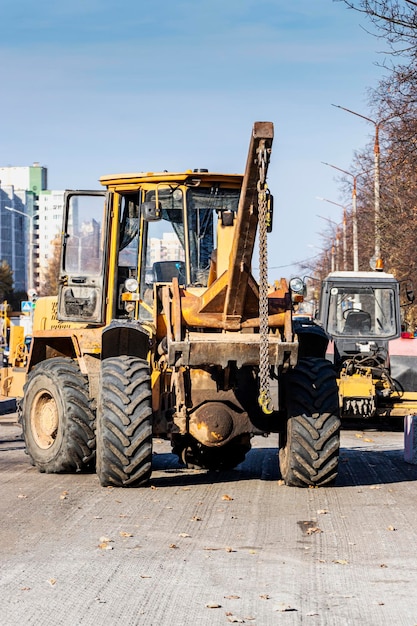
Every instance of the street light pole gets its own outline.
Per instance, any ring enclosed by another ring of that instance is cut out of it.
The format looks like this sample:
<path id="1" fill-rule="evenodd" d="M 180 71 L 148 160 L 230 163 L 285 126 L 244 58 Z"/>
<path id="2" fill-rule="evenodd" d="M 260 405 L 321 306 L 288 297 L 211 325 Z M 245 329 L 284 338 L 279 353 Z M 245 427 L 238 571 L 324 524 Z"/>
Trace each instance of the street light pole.
<path id="1" fill-rule="evenodd" d="M 359 117 L 373 124 L 375 128 L 374 155 L 374 196 L 375 242 L 375 250 L 374 252 L 376 265 L 380 259 L 381 251 L 380 218 L 380 156 L 379 135 L 379 131 L 382 125 L 397 115 L 393 115 L 383 120 L 377 121 L 339 105 L 332 104 L 334 106 Z"/>
<path id="2" fill-rule="evenodd" d="M 347 217 L 347 210 L 345 206 L 322 197 L 317 197 L 317 199 L 327 202 L 340 207 L 343 209 L 343 217 L 342 228 L 343 238 L 342 242 L 343 258 L 343 270 L 346 271 L 347 269 L 347 243 L 346 239 Z M 326 217 L 322 219 L 327 219 Z"/>
<path id="3" fill-rule="evenodd" d="M 358 239 L 357 218 L 357 179 L 361 174 L 355 175 L 332 164 L 324 162 L 322 163 L 335 169 L 347 175 L 352 177 L 353 181 L 352 192 L 352 229 L 353 251 L 353 271 L 357 272 L 359 269 Z"/>
<path id="4" fill-rule="evenodd" d="M 17 209 L 10 207 L 4 206 L 3 208 L 7 210 L 20 215 L 28 219 L 29 219 L 29 252 L 28 275 L 28 281 L 29 283 L 28 290 L 33 289 L 34 282 L 33 261 L 33 216 L 27 214 Z"/>
<path id="5" fill-rule="evenodd" d="M 335 256 L 336 258 L 336 271 L 339 271 L 339 243 L 340 237 L 338 224 L 329 218 L 319 215 L 316 216 L 336 226 L 336 231 L 335 238 L 332 242 L 331 255 L 331 272 L 335 271 Z"/>

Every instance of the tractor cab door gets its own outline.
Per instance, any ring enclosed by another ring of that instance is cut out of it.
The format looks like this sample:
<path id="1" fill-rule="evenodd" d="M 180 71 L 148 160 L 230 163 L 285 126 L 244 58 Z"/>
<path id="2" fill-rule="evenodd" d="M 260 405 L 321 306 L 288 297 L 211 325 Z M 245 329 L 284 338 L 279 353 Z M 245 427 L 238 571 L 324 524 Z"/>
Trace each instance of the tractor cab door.
<path id="1" fill-rule="evenodd" d="M 58 301 L 58 321 L 80 322 L 90 324 L 104 324 L 104 287 L 107 247 L 105 234 L 107 230 L 107 215 L 105 199 L 106 191 L 69 191 L 65 193 L 64 206 L 64 216 L 60 278 Z"/>

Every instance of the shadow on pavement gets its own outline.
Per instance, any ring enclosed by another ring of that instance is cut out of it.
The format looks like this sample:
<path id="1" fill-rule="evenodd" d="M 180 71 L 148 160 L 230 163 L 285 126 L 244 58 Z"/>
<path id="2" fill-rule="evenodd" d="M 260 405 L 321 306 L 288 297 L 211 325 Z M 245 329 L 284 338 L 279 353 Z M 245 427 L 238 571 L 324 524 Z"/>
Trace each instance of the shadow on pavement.
<path id="1" fill-rule="evenodd" d="M 156 486 L 181 486 L 206 483 L 233 482 L 245 480 L 255 480 L 278 481 L 281 477 L 278 464 L 278 448 L 256 448 L 249 451 L 244 462 L 232 470 L 227 471 L 213 472 L 202 470 L 190 470 L 181 465 L 175 455 L 168 453 L 154 455 L 153 466 L 152 484 Z M 372 450 L 356 447 L 352 448 L 341 448 L 340 452 L 338 477 L 333 487 L 347 487 L 364 485 L 385 484 L 417 481 L 417 466 L 404 462 L 403 449 L 387 450 Z"/>

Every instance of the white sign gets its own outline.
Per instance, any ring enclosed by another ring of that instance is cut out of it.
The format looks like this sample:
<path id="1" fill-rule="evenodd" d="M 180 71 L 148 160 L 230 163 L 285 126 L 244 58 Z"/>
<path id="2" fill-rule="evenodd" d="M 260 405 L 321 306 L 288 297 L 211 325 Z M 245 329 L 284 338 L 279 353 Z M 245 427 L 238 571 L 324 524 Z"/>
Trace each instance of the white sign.
<path id="1" fill-rule="evenodd" d="M 34 303 L 30 301 L 21 301 L 21 312 L 32 312 L 32 311 L 34 307 Z"/>

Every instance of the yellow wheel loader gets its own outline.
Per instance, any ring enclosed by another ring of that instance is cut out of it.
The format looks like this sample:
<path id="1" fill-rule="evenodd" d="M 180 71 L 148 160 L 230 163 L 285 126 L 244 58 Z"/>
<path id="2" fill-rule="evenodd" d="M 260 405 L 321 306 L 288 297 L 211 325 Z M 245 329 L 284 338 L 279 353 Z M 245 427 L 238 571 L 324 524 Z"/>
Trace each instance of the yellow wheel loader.
<path id="1" fill-rule="evenodd" d="M 332 365 L 325 357 L 328 338 L 321 328 L 297 329 L 292 320 L 293 302 L 301 297 L 302 280 L 282 280 L 271 289 L 267 277 L 267 234 L 272 228 L 272 200 L 266 182 L 273 140 L 273 123 L 259 121 L 253 127 L 244 175 L 215 173 L 200 169 L 176 173 L 137 173 L 102 176 L 103 191 L 67 191 L 65 199 L 59 297 L 41 298 L 36 302 L 31 350 L 25 371 L 2 371 L 2 393 L 19 397 L 20 414 L 28 455 L 40 472 L 71 472 L 95 467 L 102 486 L 146 486 L 152 473 L 152 436 L 167 437 L 183 465 L 214 470 L 231 469 L 244 460 L 253 436 L 279 433 L 281 474 L 287 485 L 300 486 L 331 484 L 338 472 L 339 426 L 337 384 Z M 259 283 L 250 272 L 256 236 L 259 240 Z"/>

